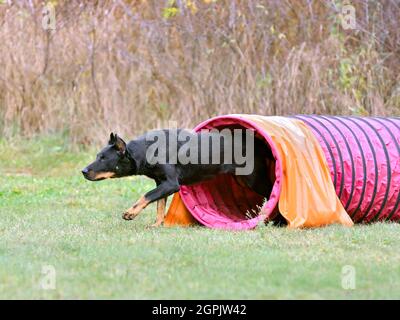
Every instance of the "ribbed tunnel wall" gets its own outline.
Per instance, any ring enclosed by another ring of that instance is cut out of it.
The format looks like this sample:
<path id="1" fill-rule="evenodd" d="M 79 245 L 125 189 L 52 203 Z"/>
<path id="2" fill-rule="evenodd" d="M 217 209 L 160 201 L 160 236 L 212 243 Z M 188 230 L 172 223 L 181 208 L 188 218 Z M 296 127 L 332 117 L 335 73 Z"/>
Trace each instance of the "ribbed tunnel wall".
<path id="1" fill-rule="evenodd" d="M 395 221 L 400 220 L 400 118 L 375 118 L 319 116 L 298 115 L 290 118 L 302 120 L 311 130 L 318 140 L 326 157 L 336 192 L 344 207 L 354 222 L 367 222 L 388 220 Z M 276 179 L 270 199 L 264 203 L 260 197 L 252 191 L 241 186 L 230 176 L 219 176 L 213 180 L 191 186 L 182 187 L 180 193 L 183 201 L 190 212 L 199 222 L 209 227 L 241 230 L 255 227 L 264 217 L 246 215 L 246 212 L 257 210 L 257 206 L 263 206 L 262 212 L 268 215 L 276 208 L 281 190 L 280 181 L 282 174 L 282 169 L 280 157 L 272 140 L 256 121 L 238 116 L 220 116 L 206 121 L 197 126 L 194 130 L 239 126 L 255 130 L 259 137 L 265 140 L 266 146 L 270 148 L 275 158 L 275 173 Z"/>
<path id="2" fill-rule="evenodd" d="M 344 207 L 354 222 L 366 222 L 386 220 L 400 220 L 400 120 L 396 118 L 348 117 L 328 116 L 308 116 L 302 115 L 294 117 L 302 120 L 312 131 L 319 141 L 327 160 L 336 192 Z"/>

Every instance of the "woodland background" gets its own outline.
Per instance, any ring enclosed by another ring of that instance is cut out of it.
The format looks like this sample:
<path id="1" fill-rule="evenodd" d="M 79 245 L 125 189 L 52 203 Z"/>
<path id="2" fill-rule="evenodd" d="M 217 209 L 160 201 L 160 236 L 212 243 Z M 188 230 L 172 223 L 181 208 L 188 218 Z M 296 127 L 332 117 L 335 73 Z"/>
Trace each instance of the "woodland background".
<path id="1" fill-rule="evenodd" d="M 29 137 L 44 134 L 63 134 L 72 145 L 103 144 L 111 129 L 130 137 L 154 127 L 167 126 L 170 120 L 176 121 L 179 127 L 191 127 L 205 119 L 219 114 L 234 113 L 255 113 L 267 115 L 281 115 L 297 113 L 377 115 L 400 115 L 400 2 L 396 0 L 368 1 L 256 0 L 219 0 L 53 1 L 49 2 L 29 0 L 23 1 L 0 0 L 0 136 L 7 138 L 17 135 Z M 353 30 L 344 30 L 341 24 L 341 7 L 349 3 L 355 7 L 357 27 Z M 45 5 L 55 7 L 55 30 L 43 28 L 43 9 Z"/>

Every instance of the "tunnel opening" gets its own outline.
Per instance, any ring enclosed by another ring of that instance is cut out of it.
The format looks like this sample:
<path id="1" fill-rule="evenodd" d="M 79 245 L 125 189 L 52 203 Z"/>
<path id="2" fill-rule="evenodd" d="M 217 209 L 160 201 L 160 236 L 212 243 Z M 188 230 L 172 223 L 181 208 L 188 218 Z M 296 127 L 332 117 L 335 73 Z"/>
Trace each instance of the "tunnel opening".
<path id="1" fill-rule="evenodd" d="M 270 195 L 267 199 L 250 188 L 233 174 L 221 174 L 212 179 L 194 185 L 181 187 L 180 195 L 187 208 L 196 220 L 202 224 L 210 227 L 224 229 L 250 229 L 255 227 L 262 220 L 268 220 L 281 221 L 278 209 L 278 202 L 280 191 L 280 184 L 281 170 L 280 159 L 273 142 L 266 132 L 253 123 L 236 117 L 225 116 L 211 119 L 202 123 L 195 128 L 195 131 L 216 129 L 221 130 L 226 128 L 231 130 L 236 129 L 243 129 L 252 130 L 257 141 L 263 143 L 255 143 L 254 153 L 265 151 L 258 148 L 265 148 L 272 154 L 272 158 L 265 160 L 267 165 L 268 171 L 264 178 L 266 183 L 270 183 L 272 187 Z"/>

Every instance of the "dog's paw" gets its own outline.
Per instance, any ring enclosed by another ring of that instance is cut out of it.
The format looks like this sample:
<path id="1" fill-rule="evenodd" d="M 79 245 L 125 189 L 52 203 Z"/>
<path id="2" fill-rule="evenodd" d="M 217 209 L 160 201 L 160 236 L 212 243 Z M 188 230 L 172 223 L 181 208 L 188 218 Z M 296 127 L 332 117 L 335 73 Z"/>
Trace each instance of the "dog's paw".
<path id="1" fill-rule="evenodd" d="M 123 219 L 126 220 L 133 220 L 135 218 L 135 214 L 132 213 L 128 211 L 126 212 L 124 212 L 122 216 Z"/>
<path id="2" fill-rule="evenodd" d="M 156 222 L 152 224 L 147 226 L 148 229 L 149 227 L 149 229 L 161 227 L 163 224 L 163 222 Z"/>
<path id="3" fill-rule="evenodd" d="M 125 213 L 122 216 L 123 219 L 128 220 L 133 220 L 142 210 L 144 208 L 137 204 L 136 204 L 131 207 L 132 208 L 127 209 Z"/>

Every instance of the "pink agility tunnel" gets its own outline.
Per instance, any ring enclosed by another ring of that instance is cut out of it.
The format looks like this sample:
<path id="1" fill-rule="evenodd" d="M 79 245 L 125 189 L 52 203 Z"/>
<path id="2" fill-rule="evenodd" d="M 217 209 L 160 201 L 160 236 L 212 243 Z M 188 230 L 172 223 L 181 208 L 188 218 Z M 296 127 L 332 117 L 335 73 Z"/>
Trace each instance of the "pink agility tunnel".
<path id="1" fill-rule="evenodd" d="M 398 221 L 400 217 L 400 118 L 318 116 L 298 115 L 289 118 L 301 120 L 312 132 L 320 144 L 326 159 L 336 193 L 343 206 L 354 222 L 393 221 Z M 265 141 L 265 147 L 270 149 L 275 158 L 275 173 L 273 189 L 270 197 L 267 201 L 250 189 L 239 184 L 235 178 L 229 175 L 221 175 L 212 180 L 190 186 L 181 186 L 180 195 L 186 207 L 196 220 L 207 227 L 235 230 L 253 229 L 260 221 L 275 215 L 281 191 L 282 166 L 280 156 L 275 144 L 269 135 L 257 121 L 248 116 L 234 115 L 227 115 L 210 119 L 198 125 L 194 131 L 205 129 L 245 128 L 254 130 L 257 137 Z"/>

